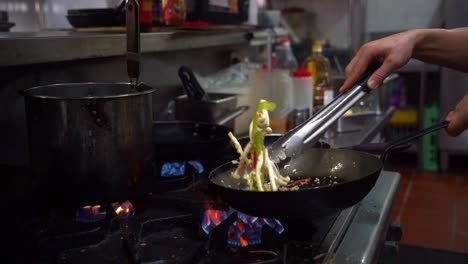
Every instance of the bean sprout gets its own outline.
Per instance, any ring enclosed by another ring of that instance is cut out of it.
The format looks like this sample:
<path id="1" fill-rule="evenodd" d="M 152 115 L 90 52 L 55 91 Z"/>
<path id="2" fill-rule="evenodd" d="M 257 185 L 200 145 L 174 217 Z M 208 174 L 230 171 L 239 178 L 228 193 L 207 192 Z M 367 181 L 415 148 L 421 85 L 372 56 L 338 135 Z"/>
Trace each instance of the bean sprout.
<path id="1" fill-rule="evenodd" d="M 240 173 L 243 172 L 243 179 L 247 181 L 248 189 L 252 191 L 276 191 L 285 189 L 290 181 L 289 177 L 282 176 L 276 164 L 269 158 L 268 151 L 264 144 L 264 139 L 265 135 L 272 133 L 268 111 L 273 111 L 276 107 L 274 103 L 261 99 L 254 117 L 249 126 L 249 141 L 243 150 L 242 147 L 234 135 L 230 131 L 229 136 L 239 156 L 239 160 L 233 161 L 238 167 L 230 174 L 236 179 L 240 179 Z"/>

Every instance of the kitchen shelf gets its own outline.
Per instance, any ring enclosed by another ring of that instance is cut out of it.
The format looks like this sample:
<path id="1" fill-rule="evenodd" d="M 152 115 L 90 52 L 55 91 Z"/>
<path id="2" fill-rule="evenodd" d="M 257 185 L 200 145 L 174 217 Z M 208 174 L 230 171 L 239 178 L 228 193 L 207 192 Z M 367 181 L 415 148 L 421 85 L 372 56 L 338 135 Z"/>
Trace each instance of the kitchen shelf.
<path id="1" fill-rule="evenodd" d="M 118 56 L 126 55 L 126 34 L 120 31 L 98 32 L 72 30 L 68 31 L 59 30 L 28 33 L 16 32 L 0 33 L 0 67 L 43 63 Z M 141 34 L 141 53 L 160 52 L 233 45 L 262 45 L 267 44 L 269 34 L 275 34 L 273 30 L 263 29 L 247 29 L 241 26 L 238 30 L 233 29 L 205 30 L 207 31 L 197 30 L 178 32 L 154 32 Z"/>

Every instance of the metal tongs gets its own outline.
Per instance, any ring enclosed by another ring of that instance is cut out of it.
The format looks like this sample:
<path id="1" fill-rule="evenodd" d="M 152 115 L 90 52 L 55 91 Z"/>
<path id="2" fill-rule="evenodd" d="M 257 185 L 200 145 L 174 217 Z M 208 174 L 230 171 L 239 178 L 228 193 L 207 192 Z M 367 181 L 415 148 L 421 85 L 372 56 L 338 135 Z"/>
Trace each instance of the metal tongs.
<path id="1" fill-rule="evenodd" d="M 138 81 L 140 73 L 140 29 L 139 6 L 138 1 L 134 0 L 127 0 L 125 5 L 126 15 L 126 24 L 127 46 L 127 71 L 132 89 L 136 89 L 138 85 Z"/>
<path id="2" fill-rule="evenodd" d="M 380 67 L 381 63 L 376 63 L 370 65 L 359 80 L 354 84 L 352 88 L 334 98 L 329 104 L 325 106 L 318 112 L 306 121 L 301 124 L 284 135 L 272 144 L 269 148 L 269 154 L 272 159 L 277 162 L 291 158 L 301 153 L 303 148 L 312 147 L 320 139 L 330 126 L 367 94 L 371 92 L 371 89 L 367 86 L 367 82 L 370 76 Z"/>

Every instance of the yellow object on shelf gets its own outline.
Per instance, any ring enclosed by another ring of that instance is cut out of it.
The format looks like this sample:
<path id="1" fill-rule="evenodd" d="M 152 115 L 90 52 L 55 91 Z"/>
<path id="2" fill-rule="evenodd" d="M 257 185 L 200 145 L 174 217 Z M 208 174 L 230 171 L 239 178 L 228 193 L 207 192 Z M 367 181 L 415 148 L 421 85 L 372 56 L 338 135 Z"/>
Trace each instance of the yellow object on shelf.
<path id="1" fill-rule="evenodd" d="M 413 109 L 398 109 L 396 110 L 395 110 L 390 120 L 390 124 L 392 125 L 399 126 L 417 126 L 418 122 L 418 114 L 417 110 Z"/>

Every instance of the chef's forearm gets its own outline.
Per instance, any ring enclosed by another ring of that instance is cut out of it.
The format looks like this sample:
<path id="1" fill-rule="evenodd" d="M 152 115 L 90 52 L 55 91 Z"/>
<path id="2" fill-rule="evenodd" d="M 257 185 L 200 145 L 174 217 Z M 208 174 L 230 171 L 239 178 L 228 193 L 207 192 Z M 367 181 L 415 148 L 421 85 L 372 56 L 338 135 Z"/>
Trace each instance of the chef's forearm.
<path id="1" fill-rule="evenodd" d="M 468 72 L 468 26 L 467 28 L 445 29 L 421 29 L 413 30 L 413 34 L 415 35 L 415 45 L 413 51 L 413 57 L 420 60 L 430 63 L 448 67 L 461 71 Z"/>

